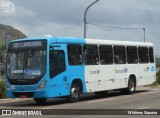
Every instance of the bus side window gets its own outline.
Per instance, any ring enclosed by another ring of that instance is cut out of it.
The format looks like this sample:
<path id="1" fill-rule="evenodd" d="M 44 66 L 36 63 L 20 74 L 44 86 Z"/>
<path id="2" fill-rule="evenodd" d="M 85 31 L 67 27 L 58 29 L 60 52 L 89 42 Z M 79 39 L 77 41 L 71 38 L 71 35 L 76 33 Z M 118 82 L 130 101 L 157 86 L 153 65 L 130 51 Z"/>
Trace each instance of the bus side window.
<path id="1" fill-rule="evenodd" d="M 111 44 L 110 46 L 108 45 L 100 45 L 99 48 L 100 57 L 100 61 L 101 65 L 112 64 L 113 64 L 113 52 Z"/>
<path id="2" fill-rule="evenodd" d="M 126 63 L 126 59 L 125 46 L 114 46 L 114 58 L 115 64 L 125 64 Z"/>
<path id="3" fill-rule="evenodd" d="M 148 63 L 149 61 L 149 54 L 148 47 L 138 47 L 139 61 L 139 63 Z"/>
<path id="4" fill-rule="evenodd" d="M 128 46 L 127 49 L 127 60 L 128 64 L 134 64 L 138 63 L 138 58 L 137 47 L 135 46 Z"/>
<path id="5" fill-rule="evenodd" d="M 96 45 L 84 45 L 83 48 L 83 55 L 84 53 L 83 57 L 84 55 L 84 60 L 86 65 L 98 65 L 99 63 L 98 50 L 98 46 Z"/>
<path id="6" fill-rule="evenodd" d="M 153 47 L 149 47 L 149 53 L 150 63 L 154 63 L 154 54 Z"/>
<path id="7" fill-rule="evenodd" d="M 83 62 L 82 59 L 83 61 L 82 56 L 82 46 L 77 44 L 70 44 L 67 46 L 68 52 L 68 61 L 69 65 L 73 66 L 74 65 L 82 65 Z"/>

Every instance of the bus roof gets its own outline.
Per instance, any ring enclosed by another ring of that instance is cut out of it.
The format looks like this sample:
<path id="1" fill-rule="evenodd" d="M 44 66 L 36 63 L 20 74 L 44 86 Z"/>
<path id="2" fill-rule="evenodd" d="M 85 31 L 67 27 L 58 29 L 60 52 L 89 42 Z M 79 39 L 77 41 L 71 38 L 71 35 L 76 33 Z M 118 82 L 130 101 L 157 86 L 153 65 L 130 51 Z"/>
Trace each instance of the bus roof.
<path id="1" fill-rule="evenodd" d="M 105 45 L 117 45 L 132 46 L 154 46 L 154 44 L 150 42 L 142 42 L 128 41 L 122 41 L 112 40 L 108 40 L 100 39 L 102 40 L 96 39 L 86 39 L 86 43 L 88 44 L 92 44 Z"/>
<path id="2" fill-rule="evenodd" d="M 91 44 L 95 45 L 93 44 L 98 45 L 117 45 L 132 46 L 154 46 L 154 44 L 149 42 L 143 42 L 127 41 L 123 41 L 113 40 L 97 39 L 87 39 L 81 38 L 65 37 L 39 37 L 35 38 L 27 38 L 11 41 L 12 42 L 17 41 L 36 40 L 42 40 L 47 39 L 49 43 L 49 44 L 54 43 L 65 43 L 70 44 L 68 43 L 77 44 Z"/>

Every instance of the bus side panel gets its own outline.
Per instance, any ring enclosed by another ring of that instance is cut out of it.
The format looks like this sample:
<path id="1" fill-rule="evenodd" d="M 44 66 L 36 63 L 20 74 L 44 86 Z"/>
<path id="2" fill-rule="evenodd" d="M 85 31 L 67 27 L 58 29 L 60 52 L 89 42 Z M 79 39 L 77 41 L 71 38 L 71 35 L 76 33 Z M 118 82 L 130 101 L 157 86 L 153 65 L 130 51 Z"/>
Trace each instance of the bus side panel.
<path id="1" fill-rule="evenodd" d="M 127 87 L 128 80 L 130 68 L 125 64 L 116 64 L 114 68 L 115 78 L 115 89 L 118 89 Z"/>
<path id="2" fill-rule="evenodd" d="M 87 92 L 95 92 L 96 90 L 96 82 L 98 81 L 96 81 L 98 77 L 99 71 L 98 67 L 97 69 L 98 66 L 92 66 L 94 65 L 88 66 L 86 64 L 85 69 L 85 80 Z"/>
<path id="3" fill-rule="evenodd" d="M 46 91 L 48 91 L 47 94 L 48 97 L 57 97 L 66 96 L 70 95 L 70 91 L 72 83 L 75 79 L 77 79 L 81 80 L 81 81 L 83 85 L 83 93 L 86 93 L 86 89 L 84 77 L 84 65 L 75 66 L 71 66 L 66 64 L 66 70 L 64 72 L 49 80 L 48 90 Z"/>
<path id="4" fill-rule="evenodd" d="M 102 91 L 112 89 L 116 88 L 115 87 L 115 82 L 114 67 L 113 65 L 91 65 L 89 66 L 85 66 L 85 77 L 87 92 L 91 92 Z"/>
<path id="5" fill-rule="evenodd" d="M 68 66 L 67 72 L 68 74 L 67 73 L 68 77 L 68 82 L 70 87 L 68 88 L 71 88 L 71 85 L 75 79 L 76 81 L 77 79 L 81 81 L 83 85 L 83 89 L 82 93 L 86 93 L 87 92 L 86 87 L 84 73 L 84 65 L 81 65 L 77 66 Z"/>
<path id="6" fill-rule="evenodd" d="M 123 69 L 122 73 L 123 74 L 118 76 L 121 77 L 122 77 L 121 86 L 121 88 L 124 88 L 128 87 L 128 82 L 129 80 L 131 75 L 135 76 L 135 77 L 137 83 L 138 73 L 138 64 L 125 64 L 125 66 L 123 66 L 122 71 Z"/>
<path id="7" fill-rule="evenodd" d="M 149 85 L 153 83 L 156 79 L 156 73 L 155 64 L 139 64 L 139 77 L 137 83 L 138 86 L 143 85 Z"/>
<path id="8" fill-rule="evenodd" d="M 65 96 L 69 94 L 69 91 L 68 80 L 66 72 L 64 72 L 60 74 L 53 78 L 49 80 L 49 84 L 46 90 L 47 94 L 46 92 L 47 97 L 58 97 Z"/>

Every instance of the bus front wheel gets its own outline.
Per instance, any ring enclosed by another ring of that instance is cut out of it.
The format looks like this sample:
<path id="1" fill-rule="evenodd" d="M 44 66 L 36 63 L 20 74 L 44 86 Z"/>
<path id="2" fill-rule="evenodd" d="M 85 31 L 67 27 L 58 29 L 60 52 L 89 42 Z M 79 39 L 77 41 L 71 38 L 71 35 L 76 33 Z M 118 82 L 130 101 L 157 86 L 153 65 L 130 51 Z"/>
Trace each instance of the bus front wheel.
<path id="1" fill-rule="evenodd" d="M 34 101 L 39 104 L 44 104 L 46 102 L 47 98 L 34 98 Z"/>
<path id="2" fill-rule="evenodd" d="M 75 102 L 79 101 L 80 95 L 80 88 L 78 84 L 73 83 L 70 90 L 70 94 L 67 99 L 68 102 Z"/>

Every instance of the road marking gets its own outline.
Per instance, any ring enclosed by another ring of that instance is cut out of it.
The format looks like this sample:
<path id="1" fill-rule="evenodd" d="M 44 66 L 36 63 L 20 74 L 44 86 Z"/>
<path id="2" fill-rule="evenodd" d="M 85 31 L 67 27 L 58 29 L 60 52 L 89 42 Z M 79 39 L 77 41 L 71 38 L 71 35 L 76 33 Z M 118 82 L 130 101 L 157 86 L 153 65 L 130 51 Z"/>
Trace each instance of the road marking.
<path id="1" fill-rule="evenodd" d="M 152 92 L 148 92 L 140 93 L 144 95 L 147 94 L 151 94 L 159 92 L 160 91 L 150 91 Z"/>
<path id="2" fill-rule="evenodd" d="M 86 103 L 90 103 L 101 102 L 106 101 L 110 101 L 116 98 L 106 98 L 98 100 L 93 100 Z"/>

